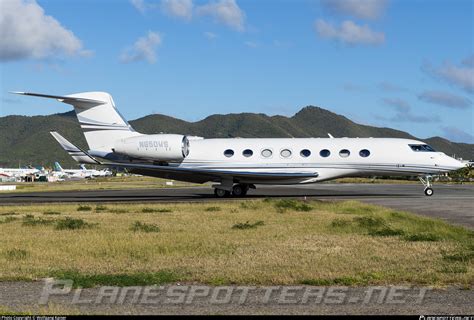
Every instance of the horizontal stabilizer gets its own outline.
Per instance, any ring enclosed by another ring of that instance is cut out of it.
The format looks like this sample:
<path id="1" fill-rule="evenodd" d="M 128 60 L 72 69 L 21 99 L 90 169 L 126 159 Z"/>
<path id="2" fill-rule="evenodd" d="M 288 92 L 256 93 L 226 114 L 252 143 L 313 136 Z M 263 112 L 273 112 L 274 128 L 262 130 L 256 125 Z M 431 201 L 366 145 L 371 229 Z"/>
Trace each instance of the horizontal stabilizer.
<path id="1" fill-rule="evenodd" d="M 54 137 L 64 150 L 68 152 L 71 157 L 76 161 L 80 163 L 98 164 L 102 164 L 101 163 L 91 156 L 89 154 L 73 144 L 63 137 L 58 133 L 53 131 L 49 133 Z"/>
<path id="2" fill-rule="evenodd" d="M 37 93 L 19 92 L 9 92 L 15 94 L 31 96 L 47 98 L 55 99 L 59 101 L 64 103 L 73 105 L 78 103 L 88 105 L 94 106 L 102 104 L 107 103 L 107 101 L 104 101 L 84 98 L 71 96 L 64 96 L 50 95 Z"/>

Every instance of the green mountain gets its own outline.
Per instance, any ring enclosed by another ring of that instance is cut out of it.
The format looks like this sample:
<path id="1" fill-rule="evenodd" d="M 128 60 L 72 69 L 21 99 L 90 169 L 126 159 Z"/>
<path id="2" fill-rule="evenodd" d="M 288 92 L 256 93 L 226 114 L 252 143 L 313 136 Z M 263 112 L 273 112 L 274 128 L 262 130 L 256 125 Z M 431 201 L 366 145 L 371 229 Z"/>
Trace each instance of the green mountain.
<path id="1" fill-rule="evenodd" d="M 189 122 L 163 115 L 157 114 L 147 116 L 131 121 L 130 124 L 138 131 L 144 133 L 177 133 L 201 136 L 208 138 L 226 137 L 327 137 L 327 132 L 336 137 L 383 137 L 416 138 L 405 132 L 388 128 L 382 128 L 358 124 L 342 116 L 318 107 L 307 106 L 291 117 L 279 116 L 268 116 L 264 114 L 244 113 L 239 114 L 213 115 L 196 122 Z M 72 142 L 77 144 L 81 147 L 86 148 L 86 143 L 73 111 L 65 113 L 42 116 L 12 116 L 0 117 L 0 166 L 16 167 L 30 164 L 51 167 L 54 161 L 59 161 L 65 167 L 77 165 L 60 147 L 48 131 L 56 130 Z M 434 137 L 424 140 L 438 150 L 467 159 L 473 159 L 474 144 L 455 143 L 440 137 Z"/>

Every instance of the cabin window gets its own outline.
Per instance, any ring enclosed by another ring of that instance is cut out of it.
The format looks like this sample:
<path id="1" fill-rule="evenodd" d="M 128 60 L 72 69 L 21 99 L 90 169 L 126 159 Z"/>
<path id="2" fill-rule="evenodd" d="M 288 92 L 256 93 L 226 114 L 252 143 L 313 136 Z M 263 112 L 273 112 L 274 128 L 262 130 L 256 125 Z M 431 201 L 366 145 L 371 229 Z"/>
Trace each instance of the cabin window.
<path id="1" fill-rule="evenodd" d="M 320 151 L 320 156 L 323 157 L 329 157 L 330 155 L 330 151 L 326 149 L 324 149 Z"/>
<path id="2" fill-rule="evenodd" d="M 291 156 L 292 154 L 291 150 L 287 149 L 283 149 L 282 151 L 281 149 L 280 155 L 285 158 L 287 158 Z"/>
<path id="3" fill-rule="evenodd" d="M 245 149 L 242 153 L 244 157 L 251 157 L 253 155 L 253 151 L 249 149 Z"/>
<path id="4" fill-rule="evenodd" d="M 307 149 L 304 149 L 300 151 L 300 154 L 302 157 L 306 157 L 305 158 L 310 156 L 311 155 L 311 151 Z"/>
<path id="5" fill-rule="evenodd" d="M 418 152 L 435 152 L 435 151 L 431 146 L 424 144 L 409 144 L 410 147 L 413 151 Z"/>
<path id="6" fill-rule="evenodd" d="M 234 155 L 234 151 L 232 149 L 228 149 L 224 151 L 224 155 L 227 157 L 232 157 Z"/>
<path id="7" fill-rule="evenodd" d="M 261 151 L 261 155 L 266 158 L 268 158 L 272 156 L 272 151 L 269 149 L 265 149 Z"/>
<path id="8" fill-rule="evenodd" d="M 361 151 L 360 149 L 359 155 L 362 157 L 368 157 L 370 155 L 370 151 L 366 149 L 362 149 Z"/>
<path id="9" fill-rule="evenodd" d="M 339 155 L 344 158 L 349 156 L 350 155 L 350 151 L 346 149 L 342 149 L 341 151 L 340 149 Z"/>

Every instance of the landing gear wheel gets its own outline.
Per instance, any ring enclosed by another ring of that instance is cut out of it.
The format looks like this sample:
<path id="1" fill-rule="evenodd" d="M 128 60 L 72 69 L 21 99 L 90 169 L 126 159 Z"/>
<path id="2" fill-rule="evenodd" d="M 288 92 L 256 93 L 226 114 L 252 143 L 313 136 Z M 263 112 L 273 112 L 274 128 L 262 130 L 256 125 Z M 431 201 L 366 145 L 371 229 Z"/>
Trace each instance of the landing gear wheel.
<path id="1" fill-rule="evenodd" d="M 431 181 L 432 177 L 431 176 L 427 176 L 424 178 L 420 176 L 419 175 L 419 179 L 425 187 L 424 192 L 426 196 L 432 196 L 434 192 L 432 188 L 432 184 Z"/>
<path id="2" fill-rule="evenodd" d="M 428 187 L 426 188 L 425 188 L 424 192 L 426 196 L 432 196 L 434 192 L 432 188 Z"/>
<path id="3" fill-rule="evenodd" d="M 215 188 L 214 191 L 215 196 L 219 198 L 221 198 L 228 197 L 230 194 L 230 192 L 223 189 L 221 189 Z"/>
<path id="4" fill-rule="evenodd" d="M 243 197 L 247 194 L 248 188 L 246 185 L 238 184 L 233 187 L 232 195 L 238 197 Z"/>

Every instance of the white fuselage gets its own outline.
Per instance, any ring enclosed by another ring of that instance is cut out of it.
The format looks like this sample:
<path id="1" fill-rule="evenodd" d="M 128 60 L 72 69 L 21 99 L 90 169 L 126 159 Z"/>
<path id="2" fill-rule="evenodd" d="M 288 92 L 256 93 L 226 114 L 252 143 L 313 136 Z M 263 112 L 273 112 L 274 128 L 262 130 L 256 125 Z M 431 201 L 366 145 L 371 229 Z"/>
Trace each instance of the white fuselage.
<path id="1" fill-rule="evenodd" d="M 105 169 L 104 170 L 86 169 L 63 169 L 60 171 L 55 171 L 56 175 L 64 177 L 65 176 L 71 178 L 84 178 L 99 177 L 103 177 L 111 175 L 111 172 Z"/>
<path id="2" fill-rule="evenodd" d="M 27 168 L 29 169 L 15 168 L 0 168 L 0 175 L 2 175 L 10 177 L 23 177 L 31 175 L 33 175 L 40 172 L 41 171 L 37 169 L 33 169 Z"/>
<path id="3" fill-rule="evenodd" d="M 217 197 L 223 196 L 231 190 L 233 195 L 244 195 L 252 184 L 288 184 L 311 183 L 349 176 L 387 175 L 392 176 L 433 175 L 458 169 L 464 167 L 463 163 L 431 148 L 423 142 L 409 139 L 385 138 L 261 138 L 204 139 L 176 134 L 157 134 L 147 135 L 136 132 L 117 110 L 111 95 L 105 92 L 85 92 L 64 96 L 49 95 L 37 93 L 15 92 L 22 95 L 52 98 L 67 104 L 73 105 L 89 148 L 86 152 L 71 143 L 56 132 L 51 133 L 60 144 L 76 161 L 115 167 L 122 167 L 133 173 L 199 183 L 211 181 L 221 183 L 215 187 Z M 426 194 L 432 195 L 429 178 L 425 176 Z"/>
<path id="4" fill-rule="evenodd" d="M 457 169 L 465 166 L 460 162 L 440 152 L 415 151 L 411 149 L 410 145 L 424 145 L 423 142 L 407 139 L 385 138 L 273 138 L 267 139 L 251 138 L 213 139 L 191 140 L 188 155 L 182 162 L 174 164 L 181 167 L 201 169 L 255 172 L 263 171 L 268 172 L 278 172 L 295 171 L 313 173 L 317 173 L 317 177 L 291 180 L 283 179 L 278 183 L 310 183 L 348 176 L 359 176 L 380 175 L 401 176 L 425 174 L 437 174 Z M 256 181 L 241 181 L 248 183 L 266 183 L 266 178 Z M 368 150 L 370 154 L 365 157 L 360 155 L 361 150 Z M 227 150 L 233 150 L 233 155 L 228 157 L 223 153 Z M 325 157 L 319 153 L 323 150 L 327 150 L 331 153 Z M 244 155 L 244 150 L 250 150 L 254 153 L 250 156 Z M 344 153 L 340 154 L 341 150 L 349 150 L 348 156 Z M 306 151 L 303 155 L 301 150 L 309 150 L 310 154 Z"/>

